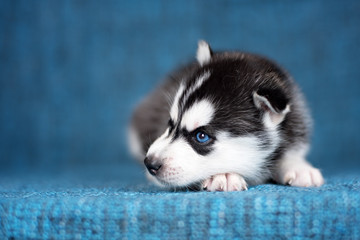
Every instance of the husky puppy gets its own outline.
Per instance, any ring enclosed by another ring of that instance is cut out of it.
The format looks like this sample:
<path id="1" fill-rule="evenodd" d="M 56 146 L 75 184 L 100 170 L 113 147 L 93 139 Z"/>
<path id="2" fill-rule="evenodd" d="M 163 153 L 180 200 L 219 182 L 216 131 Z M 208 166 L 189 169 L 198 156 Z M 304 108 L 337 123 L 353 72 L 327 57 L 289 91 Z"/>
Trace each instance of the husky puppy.
<path id="1" fill-rule="evenodd" d="M 136 109 L 132 117 L 129 135 L 131 152 L 146 165 L 148 178 L 160 186 L 177 187 L 185 187 L 197 184 L 203 189 L 209 191 L 237 191 L 246 190 L 248 185 L 260 184 L 270 180 L 283 184 L 300 187 L 321 186 L 324 182 L 321 172 L 305 160 L 309 147 L 309 137 L 311 126 L 311 119 L 302 94 L 290 75 L 273 62 L 256 55 L 240 52 L 213 52 L 207 42 L 199 41 L 197 52 L 197 60 L 172 74 L 162 85 L 149 95 Z"/>

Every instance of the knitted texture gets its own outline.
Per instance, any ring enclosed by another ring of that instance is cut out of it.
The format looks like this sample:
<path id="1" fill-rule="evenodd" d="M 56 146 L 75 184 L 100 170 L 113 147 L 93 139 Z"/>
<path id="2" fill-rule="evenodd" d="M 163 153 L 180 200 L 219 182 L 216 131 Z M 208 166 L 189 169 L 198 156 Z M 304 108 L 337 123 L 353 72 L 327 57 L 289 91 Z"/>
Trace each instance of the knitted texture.
<path id="1" fill-rule="evenodd" d="M 101 184 L 72 186 L 68 184 L 52 186 L 50 183 L 39 185 L 2 182 L 0 192 L 0 238 L 31 239 L 241 239 L 245 237 L 251 239 L 301 239 L 305 238 L 320 239 L 360 239 L 360 177 L 350 177 L 346 178 L 332 177 L 322 188 L 298 188 L 267 184 L 253 187 L 243 192 L 170 192 L 145 185 L 129 185 L 110 182 Z"/>

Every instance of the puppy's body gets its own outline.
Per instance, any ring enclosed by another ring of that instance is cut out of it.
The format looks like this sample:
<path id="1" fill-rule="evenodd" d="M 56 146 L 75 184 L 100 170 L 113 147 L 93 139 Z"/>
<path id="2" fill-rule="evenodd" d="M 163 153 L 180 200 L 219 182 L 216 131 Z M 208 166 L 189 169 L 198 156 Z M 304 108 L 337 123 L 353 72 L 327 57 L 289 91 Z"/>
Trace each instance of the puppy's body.
<path id="1" fill-rule="evenodd" d="M 301 92 L 288 74 L 274 63 L 264 58 L 250 54 L 238 52 L 229 52 L 213 53 L 207 43 L 200 41 L 197 55 L 197 61 L 176 72 L 142 102 L 136 110 L 131 123 L 130 138 L 132 151 L 140 161 L 145 158 L 145 164 L 149 171 L 149 178 L 160 185 L 178 187 L 200 183 L 204 189 L 212 191 L 218 190 L 229 191 L 246 189 L 248 184 L 259 184 L 271 179 L 283 184 L 298 186 L 319 186 L 324 182 L 321 173 L 306 162 L 305 157 L 307 152 L 311 123 L 309 114 Z"/>

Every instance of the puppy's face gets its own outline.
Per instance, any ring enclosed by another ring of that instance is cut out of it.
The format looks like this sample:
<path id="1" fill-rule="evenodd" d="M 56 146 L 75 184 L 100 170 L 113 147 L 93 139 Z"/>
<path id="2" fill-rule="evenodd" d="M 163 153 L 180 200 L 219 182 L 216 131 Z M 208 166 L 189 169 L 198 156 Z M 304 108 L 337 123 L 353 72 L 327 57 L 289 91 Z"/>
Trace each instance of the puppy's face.
<path id="1" fill-rule="evenodd" d="M 277 125 L 281 122 L 287 111 L 286 104 L 280 110 L 275 108 L 270 102 L 268 97 L 260 95 L 254 91 L 252 81 L 256 76 L 243 65 L 242 73 L 239 73 L 239 62 L 225 61 L 210 62 L 212 53 L 208 45 L 204 42 L 199 42 L 198 57 L 200 67 L 196 73 L 183 81 L 174 97 L 167 129 L 149 148 L 144 162 L 148 170 L 150 179 L 163 186 L 186 186 L 220 173 L 238 173 L 247 179 L 256 178 L 264 164 L 264 160 L 273 150 L 278 143 Z"/>

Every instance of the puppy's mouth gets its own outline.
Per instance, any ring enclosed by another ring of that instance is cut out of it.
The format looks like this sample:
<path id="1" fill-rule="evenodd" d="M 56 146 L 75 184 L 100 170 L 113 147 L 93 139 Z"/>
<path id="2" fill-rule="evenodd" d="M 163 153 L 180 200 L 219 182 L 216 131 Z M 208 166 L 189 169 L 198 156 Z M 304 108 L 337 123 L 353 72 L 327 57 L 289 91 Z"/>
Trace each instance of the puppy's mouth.
<path id="1" fill-rule="evenodd" d="M 189 184 L 186 180 L 184 176 L 184 170 L 180 167 L 179 167 L 162 166 L 161 168 L 156 171 L 154 171 L 148 168 L 147 170 L 151 176 L 149 176 L 150 180 L 154 180 L 158 184 L 165 187 L 182 187 Z"/>
<path id="2" fill-rule="evenodd" d="M 169 167 L 167 168 L 165 170 L 165 168 L 157 174 L 155 176 L 158 180 L 165 183 L 166 184 L 175 184 L 183 179 L 183 170 L 180 168 L 175 168 Z"/>

